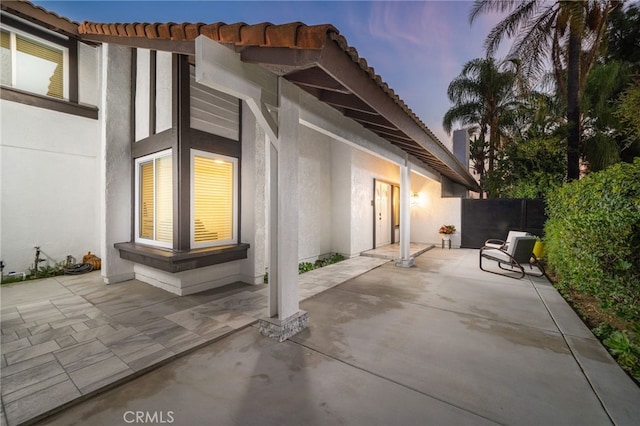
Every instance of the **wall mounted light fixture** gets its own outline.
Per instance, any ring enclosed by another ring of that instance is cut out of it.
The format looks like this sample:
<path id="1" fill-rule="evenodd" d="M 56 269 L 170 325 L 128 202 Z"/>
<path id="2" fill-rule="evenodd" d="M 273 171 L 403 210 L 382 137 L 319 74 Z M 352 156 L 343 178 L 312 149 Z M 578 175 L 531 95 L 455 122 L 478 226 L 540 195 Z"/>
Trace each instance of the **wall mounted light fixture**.
<path id="1" fill-rule="evenodd" d="M 417 192 L 413 192 L 411 195 L 410 199 L 410 203 L 411 207 L 416 207 L 420 205 L 420 194 Z"/>

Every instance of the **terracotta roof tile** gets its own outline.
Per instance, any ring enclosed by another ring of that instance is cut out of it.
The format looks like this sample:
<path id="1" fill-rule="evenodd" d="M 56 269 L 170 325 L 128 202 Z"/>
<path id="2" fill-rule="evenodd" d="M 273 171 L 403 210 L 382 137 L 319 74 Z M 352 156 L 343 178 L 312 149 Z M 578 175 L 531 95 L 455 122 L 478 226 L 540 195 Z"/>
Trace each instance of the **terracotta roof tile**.
<path id="1" fill-rule="evenodd" d="M 206 24 L 199 28 L 200 34 L 205 36 L 213 40 L 218 41 L 220 40 L 219 29 L 222 25 L 227 25 L 221 22 L 211 24 Z"/>
<path id="2" fill-rule="evenodd" d="M 135 31 L 135 35 L 138 37 L 144 37 L 145 35 L 145 24 L 141 23 L 135 23 L 134 25 Z"/>
<path id="3" fill-rule="evenodd" d="M 219 26 L 219 41 L 222 42 L 237 44 L 241 41 L 241 28 L 248 24 L 242 22 L 238 23 Z"/>
<path id="4" fill-rule="evenodd" d="M 201 23 L 196 23 L 194 24 L 186 24 L 184 27 L 184 38 L 185 40 L 189 40 L 197 38 L 200 34 L 200 29 L 205 25 Z"/>
<path id="5" fill-rule="evenodd" d="M 279 25 L 273 25 L 266 28 L 265 37 L 265 44 L 274 47 L 289 47 L 292 45 L 297 45 L 297 36 L 299 28 L 303 27 L 305 25 L 299 21 L 287 24 Z"/>
<path id="6" fill-rule="evenodd" d="M 175 24 L 171 22 L 165 23 L 101 24 L 85 20 L 78 28 L 79 33 L 85 35 L 97 35 L 127 37 L 145 37 L 153 39 L 188 40 L 193 40 L 200 35 L 204 35 L 216 41 L 234 44 L 240 46 L 259 46 L 282 47 L 305 49 L 321 49 L 332 34 L 336 35 L 340 32 L 330 24 L 309 26 L 299 22 L 295 22 L 281 25 L 275 25 L 267 22 L 251 25 L 242 22 L 227 24 L 221 22 L 212 24 L 192 23 Z M 357 56 L 357 51 L 352 54 Z"/>
<path id="7" fill-rule="evenodd" d="M 240 28 L 240 41 L 236 44 L 240 45 L 261 46 L 266 46 L 266 31 L 268 27 L 272 26 L 274 25 L 270 23 L 266 22 L 261 24 L 251 25 L 245 25 Z"/>

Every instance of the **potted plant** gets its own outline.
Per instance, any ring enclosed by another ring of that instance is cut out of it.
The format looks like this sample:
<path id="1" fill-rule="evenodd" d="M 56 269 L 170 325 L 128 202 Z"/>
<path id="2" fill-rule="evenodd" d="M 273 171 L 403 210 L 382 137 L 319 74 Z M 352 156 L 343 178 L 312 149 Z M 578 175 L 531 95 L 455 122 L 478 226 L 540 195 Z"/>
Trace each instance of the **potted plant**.
<path id="1" fill-rule="evenodd" d="M 543 258 L 545 255 L 544 247 L 544 243 L 542 239 L 538 237 L 536 237 L 536 242 L 533 249 L 533 254 L 539 259 Z"/>
<path id="2" fill-rule="evenodd" d="M 439 230 L 439 234 L 441 234 L 443 240 L 450 240 L 451 236 L 452 233 L 453 235 L 456 231 L 456 229 L 454 225 L 442 225 Z"/>

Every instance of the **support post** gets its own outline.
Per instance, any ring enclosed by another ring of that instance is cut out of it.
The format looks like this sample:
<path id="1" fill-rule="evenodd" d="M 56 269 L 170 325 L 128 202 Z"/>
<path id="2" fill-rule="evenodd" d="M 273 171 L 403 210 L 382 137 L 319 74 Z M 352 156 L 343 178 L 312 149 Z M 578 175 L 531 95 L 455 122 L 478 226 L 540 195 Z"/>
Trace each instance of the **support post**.
<path id="1" fill-rule="evenodd" d="M 259 327 L 262 334 L 283 341 L 307 327 L 308 317 L 306 312 L 299 310 L 298 268 L 298 202 L 299 198 L 298 169 L 299 156 L 298 133 L 299 120 L 296 88 L 290 83 L 282 79 L 279 84 L 279 108 L 278 143 L 271 146 L 270 173 L 270 262 L 269 272 L 270 298 L 276 297 L 277 301 L 269 300 L 269 318 L 260 319 Z"/>
<path id="2" fill-rule="evenodd" d="M 400 257 L 396 262 L 396 266 L 405 267 L 410 267 L 414 266 L 414 259 L 410 257 L 410 221 L 411 217 L 410 212 L 410 203 L 411 187 L 410 176 L 411 170 L 408 158 L 405 158 L 404 164 L 400 166 Z"/>

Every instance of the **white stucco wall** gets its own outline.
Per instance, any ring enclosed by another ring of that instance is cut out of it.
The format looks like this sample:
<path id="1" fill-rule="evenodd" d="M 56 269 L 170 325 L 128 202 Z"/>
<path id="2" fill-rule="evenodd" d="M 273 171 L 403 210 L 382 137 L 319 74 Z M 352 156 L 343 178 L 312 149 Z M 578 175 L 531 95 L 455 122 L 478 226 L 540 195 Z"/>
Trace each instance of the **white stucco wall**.
<path id="1" fill-rule="evenodd" d="M 34 246 L 40 246 L 43 251 L 57 261 L 63 261 L 70 254 L 80 260 L 89 250 L 100 255 L 98 240 L 97 183 L 97 161 L 99 142 L 100 121 L 2 100 L 0 104 L 1 129 L 0 134 L 0 186 L 2 214 L 0 232 L 0 257 L 6 264 L 5 273 L 12 271 L 25 271 L 33 264 Z"/>
<path id="2" fill-rule="evenodd" d="M 150 93 L 149 89 L 150 83 L 150 75 L 148 71 L 150 68 L 150 50 L 146 49 L 136 49 L 136 77 L 135 116 L 135 142 L 149 137 L 149 103 Z"/>
<path id="3" fill-rule="evenodd" d="M 332 198 L 331 194 L 332 186 L 332 166 L 331 141 L 328 137 L 301 125 L 299 131 L 299 145 L 300 151 L 298 175 L 298 182 L 300 186 L 299 205 L 299 237 L 298 256 L 300 261 L 313 261 L 320 255 L 329 254 L 332 250 L 331 240 L 332 212 Z"/>
<path id="4" fill-rule="evenodd" d="M 331 148 L 332 159 L 331 178 L 331 192 L 332 202 L 331 206 L 332 214 L 331 235 L 332 247 L 332 251 L 336 252 L 349 256 L 351 255 L 351 170 L 352 148 L 344 143 L 332 139 Z"/>
<path id="5" fill-rule="evenodd" d="M 57 261 L 64 261 L 69 253 L 79 261 L 89 250 L 100 256 L 101 252 L 99 241 L 99 189 L 100 121 L 3 100 L 0 103 L 0 259 L 6 263 L 5 273 L 13 271 L 22 272 L 33 266 L 34 246 L 40 246 L 44 253 Z M 78 44 L 78 91 L 80 104 L 99 106 L 101 97 L 101 48 Z"/>
<path id="6" fill-rule="evenodd" d="M 399 183 L 399 167 L 393 163 L 389 162 L 360 150 L 352 148 L 351 199 L 351 255 L 356 255 L 362 252 L 373 248 L 373 219 L 374 179 L 384 180 L 391 183 Z"/>
<path id="7" fill-rule="evenodd" d="M 99 83 L 101 78 L 101 46 L 89 46 L 79 42 L 78 54 L 79 55 L 78 64 L 78 86 L 79 103 L 83 104 L 96 106 L 100 104 L 101 88 Z"/>
<path id="8" fill-rule="evenodd" d="M 172 53 L 159 51 L 156 55 L 156 133 L 160 133 L 171 128 L 172 124 Z"/>
<path id="9" fill-rule="evenodd" d="M 461 226 L 461 198 L 441 198 L 441 186 L 440 182 L 426 178 L 416 173 L 412 173 L 411 178 L 411 192 L 419 194 L 419 203 L 411 207 L 411 241 L 421 243 L 432 243 L 439 247 L 441 243 L 441 237 L 438 233 L 440 226 L 452 224 L 456 226 L 457 231 L 452 237 L 452 247 L 459 247 L 461 240 L 460 234 Z"/>

